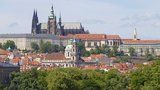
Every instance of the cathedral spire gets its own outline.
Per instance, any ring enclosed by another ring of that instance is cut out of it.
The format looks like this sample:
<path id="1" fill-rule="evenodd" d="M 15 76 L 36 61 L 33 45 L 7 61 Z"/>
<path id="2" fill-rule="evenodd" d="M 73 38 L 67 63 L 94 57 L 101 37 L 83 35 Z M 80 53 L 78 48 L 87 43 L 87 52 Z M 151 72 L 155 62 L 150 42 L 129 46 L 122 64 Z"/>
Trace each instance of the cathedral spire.
<path id="1" fill-rule="evenodd" d="M 59 21 L 59 25 L 63 24 L 62 23 L 61 13 L 60 12 Z"/>
<path id="2" fill-rule="evenodd" d="M 55 17 L 54 16 L 54 9 L 52 4 L 51 11 L 51 16 Z"/>
<path id="3" fill-rule="evenodd" d="M 36 15 L 36 13 L 34 8 L 33 16 L 32 20 Z"/>
<path id="4" fill-rule="evenodd" d="M 39 21 L 37 11 L 36 9 L 35 14 L 36 23 L 40 22 Z"/>
<path id="5" fill-rule="evenodd" d="M 35 9 L 33 13 L 32 23 L 31 32 L 32 34 L 36 34 L 37 32 L 37 28 L 38 20 L 37 11 Z"/>

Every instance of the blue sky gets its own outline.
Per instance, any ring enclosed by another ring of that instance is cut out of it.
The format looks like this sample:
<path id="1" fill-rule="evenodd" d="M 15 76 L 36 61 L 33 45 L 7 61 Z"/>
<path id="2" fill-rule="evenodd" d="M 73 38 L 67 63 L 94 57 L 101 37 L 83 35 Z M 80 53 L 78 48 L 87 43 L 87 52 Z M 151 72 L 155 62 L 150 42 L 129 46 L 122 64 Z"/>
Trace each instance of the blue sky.
<path id="1" fill-rule="evenodd" d="M 132 34 L 135 27 L 136 27 L 138 32 L 139 38 L 148 39 L 160 39 L 160 4 L 159 6 L 160 0 L 0 0 L 0 33 L 30 33 L 31 29 L 31 21 L 33 14 L 33 9 L 37 9 L 40 22 L 47 22 L 48 15 L 50 14 L 50 8 L 53 3 L 54 6 L 56 14 L 58 18 L 61 11 L 62 15 L 62 20 L 65 22 L 82 22 L 83 26 L 92 33 L 118 34 L 123 38 L 132 38 Z"/>

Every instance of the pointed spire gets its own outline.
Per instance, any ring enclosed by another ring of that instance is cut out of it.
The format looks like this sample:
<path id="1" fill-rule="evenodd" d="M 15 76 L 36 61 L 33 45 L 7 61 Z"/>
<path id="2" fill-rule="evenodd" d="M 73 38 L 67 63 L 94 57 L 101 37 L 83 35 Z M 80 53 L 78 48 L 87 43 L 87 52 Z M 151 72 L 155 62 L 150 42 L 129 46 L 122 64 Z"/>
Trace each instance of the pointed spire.
<path id="1" fill-rule="evenodd" d="M 31 33 L 35 34 L 37 31 L 38 18 L 37 14 L 37 10 L 34 9 L 34 11 L 32 21 Z"/>
<path id="2" fill-rule="evenodd" d="M 37 18 L 37 10 L 35 10 L 35 15 Z"/>
<path id="3" fill-rule="evenodd" d="M 52 4 L 51 11 L 51 15 L 54 16 L 54 11 L 53 6 Z"/>
<path id="4" fill-rule="evenodd" d="M 135 27 L 134 31 L 133 38 L 135 40 L 139 39 L 137 37 L 137 29 Z"/>
<path id="5" fill-rule="evenodd" d="M 35 11 L 35 15 L 36 23 L 38 23 L 39 22 L 38 17 L 37 10 Z"/>
<path id="6" fill-rule="evenodd" d="M 61 13 L 60 12 L 59 21 L 59 25 L 63 24 L 62 23 Z"/>
<path id="7" fill-rule="evenodd" d="M 35 12 L 35 8 L 33 14 L 33 19 L 35 17 L 36 13 Z"/>

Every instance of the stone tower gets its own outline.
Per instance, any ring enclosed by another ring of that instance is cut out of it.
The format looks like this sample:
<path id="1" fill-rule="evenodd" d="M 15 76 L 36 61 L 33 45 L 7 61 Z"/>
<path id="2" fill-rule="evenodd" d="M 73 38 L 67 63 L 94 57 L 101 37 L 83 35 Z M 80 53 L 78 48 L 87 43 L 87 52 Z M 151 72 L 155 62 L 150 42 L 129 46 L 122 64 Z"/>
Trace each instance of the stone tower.
<path id="1" fill-rule="evenodd" d="M 56 35 L 57 33 L 57 26 L 56 22 L 57 24 L 56 20 L 56 16 L 54 14 L 54 10 L 52 5 L 51 10 L 51 14 L 48 18 L 48 32 L 46 33 Z"/>
<path id="2" fill-rule="evenodd" d="M 62 35 L 63 37 L 64 33 L 64 30 L 62 25 L 62 21 L 61 14 L 60 12 L 59 20 L 57 25 L 57 29 L 58 35 Z"/>
<path id="3" fill-rule="evenodd" d="M 34 34 L 38 34 L 39 33 L 38 30 L 38 22 L 39 22 L 38 18 L 37 11 L 34 10 L 32 21 L 31 33 Z"/>

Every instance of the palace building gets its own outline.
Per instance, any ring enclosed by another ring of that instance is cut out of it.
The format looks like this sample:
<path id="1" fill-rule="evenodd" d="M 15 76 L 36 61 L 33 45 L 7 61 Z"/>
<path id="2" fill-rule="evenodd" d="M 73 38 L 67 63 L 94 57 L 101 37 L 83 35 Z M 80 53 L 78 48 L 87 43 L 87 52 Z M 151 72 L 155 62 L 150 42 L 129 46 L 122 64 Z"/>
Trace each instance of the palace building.
<path id="1" fill-rule="evenodd" d="M 61 43 L 62 41 L 64 46 L 65 44 L 69 43 L 68 39 L 75 38 L 80 41 L 84 43 L 86 50 L 90 51 L 92 49 L 96 48 L 96 46 L 100 46 L 100 47 L 104 45 L 106 45 L 110 47 L 114 46 L 118 46 L 122 44 L 121 39 L 119 35 L 113 35 L 99 34 L 74 34 L 76 35 L 61 36 L 60 37 Z"/>
<path id="2" fill-rule="evenodd" d="M 136 28 L 134 31 L 133 38 L 134 39 L 122 39 L 122 43 L 119 47 L 119 50 L 124 52 L 125 54 L 129 54 L 129 48 L 131 47 L 135 49 L 135 52 L 137 56 L 142 56 L 146 54 L 146 52 L 150 52 L 148 53 L 153 54 L 159 56 L 160 54 L 160 40 L 144 40 L 138 39 L 137 34 Z"/>
<path id="3" fill-rule="evenodd" d="M 54 15 L 54 10 L 52 5 L 51 9 L 51 13 L 48 18 L 48 22 L 46 23 L 39 23 L 39 21 L 37 11 L 34 11 L 32 21 L 31 33 L 34 34 L 49 34 L 58 35 L 65 36 L 69 34 L 82 34 L 89 33 L 89 32 L 84 30 L 84 28 L 80 22 L 62 22 L 61 14 L 58 20 L 57 22 L 57 18 L 55 14 Z"/>

